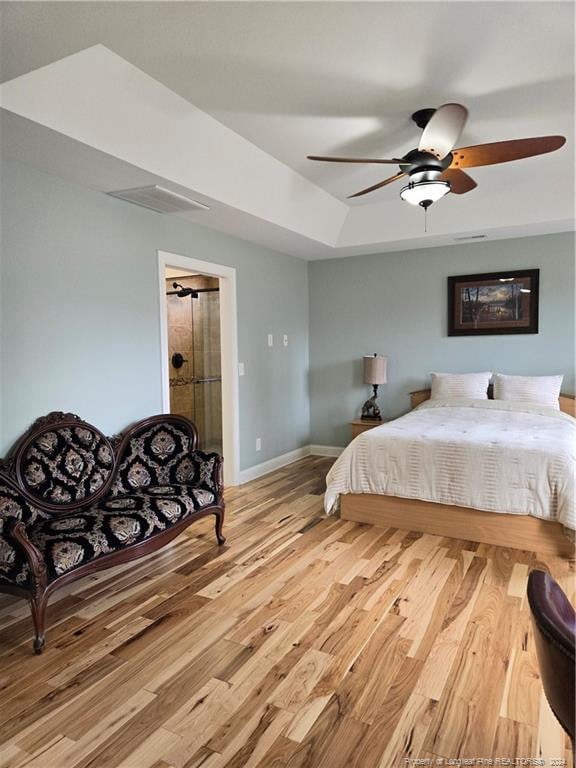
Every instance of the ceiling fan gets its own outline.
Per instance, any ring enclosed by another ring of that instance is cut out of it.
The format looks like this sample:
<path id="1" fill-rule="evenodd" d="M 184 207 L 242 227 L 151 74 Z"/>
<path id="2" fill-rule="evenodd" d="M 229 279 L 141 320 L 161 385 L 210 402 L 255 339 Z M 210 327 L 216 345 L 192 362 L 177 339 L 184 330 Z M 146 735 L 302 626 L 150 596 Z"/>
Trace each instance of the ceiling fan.
<path id="1" fill-rule="evenodd" d="M 423 130 L 419 145 L 400 158 L 387 159 L 332 157 L 309 155 L 307 159 L 326 162 L 383 164 L 399 165 L 400 169 L 398 173 L 349 196 L 353 198 L 368 194 L 404 177 L 408 177 L 408 184 L 400 189 L 400 197 L 413 205 L 419 205 L 426 209 L 449 192 L 456 194 L 464 194 L 476 188 L 476 182 L 462 169 L 502 163 L 552 152 L 562 147 L 566 141 L 564 136 L 550 136 L 521 139 L 476 145 L 454 149 L 466 122 L 469 113 L 463 105 L 448 102 L 437 109 L 420 109 L 411 116 L 417 126 Z"/>

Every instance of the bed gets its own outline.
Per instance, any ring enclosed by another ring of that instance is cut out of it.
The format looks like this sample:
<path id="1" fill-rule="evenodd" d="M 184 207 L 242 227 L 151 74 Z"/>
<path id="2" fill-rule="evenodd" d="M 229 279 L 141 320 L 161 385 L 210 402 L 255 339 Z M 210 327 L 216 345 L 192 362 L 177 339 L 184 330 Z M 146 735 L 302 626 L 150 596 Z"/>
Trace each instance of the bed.
<path id="1" fill-rule="evenodd" d="M 325 507 L 329 515 L 340 509 L 341 518 L 348 520 L 551 554 L 570 556 L 574 553 L 573 535 L 576 524 L 575 500 L 576 436 L 575 399 L 561 394 L 558 411 L 548 407 L 496 400 L 430 401 L 430 389 L 411 393 L 412 410 L 403 417 L 363 433 L 346 448 L 328 473 Z"/>

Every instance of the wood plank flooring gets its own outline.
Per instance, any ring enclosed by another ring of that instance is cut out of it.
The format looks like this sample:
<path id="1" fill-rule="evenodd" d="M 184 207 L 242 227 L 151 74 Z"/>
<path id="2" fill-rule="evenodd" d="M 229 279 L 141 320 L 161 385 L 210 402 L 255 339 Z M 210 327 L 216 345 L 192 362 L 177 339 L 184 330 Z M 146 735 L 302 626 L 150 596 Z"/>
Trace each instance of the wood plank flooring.
<path id="1" fill-rule="evenodd" d="M 542 695 L 525 592 L 528 571 L 536 566 L 551 571 L 574 600 L 571 564 L 552 557 L 394 529 L 383 530 L 323 516 L 323 480 L 331 459 L 309 458 L 227 493 L 226 546 L 216 546 L 211 521 L 196 524 L 169 546 L 147 558 L 84 579 L 53 595 L 49 613 L 48 645 L 43 656 L 32 656 L 30 619 L 25 603 L 0 594 L 0 766 L 14 768 L 383 768 L 407 765 L 410 758 L 428 759 L 430 766 L 441 758 L 541 758 L 571 761 L 568 743 Z"/>

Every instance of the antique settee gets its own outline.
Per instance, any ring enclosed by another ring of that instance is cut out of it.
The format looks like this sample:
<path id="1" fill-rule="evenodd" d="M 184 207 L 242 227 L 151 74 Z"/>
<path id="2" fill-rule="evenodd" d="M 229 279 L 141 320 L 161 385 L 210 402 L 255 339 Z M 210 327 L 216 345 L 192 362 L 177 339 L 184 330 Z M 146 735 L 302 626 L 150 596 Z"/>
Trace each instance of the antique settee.
<path id="1" fill-rule="evenodd" d="M 109 438 L 74 414 L 54 412 L 37 420 L 17 442 L 6 459 L 0 462 L 0 590 L 26 598 L 30 604 L 35 633 L 34 651 L 41 654 L 45 643 L 45 616 L 48 597 L 57 588 L 89 573 L 141 557 L 163 546 L 201 516 L 214 514 L 217 543 L 224 544 L 222 532 L 224 513 L 221 456 L 197 450 L 197 430 L 192 422 L 177 415 L 157 415 L 135 423 L 119 435 Z"/>

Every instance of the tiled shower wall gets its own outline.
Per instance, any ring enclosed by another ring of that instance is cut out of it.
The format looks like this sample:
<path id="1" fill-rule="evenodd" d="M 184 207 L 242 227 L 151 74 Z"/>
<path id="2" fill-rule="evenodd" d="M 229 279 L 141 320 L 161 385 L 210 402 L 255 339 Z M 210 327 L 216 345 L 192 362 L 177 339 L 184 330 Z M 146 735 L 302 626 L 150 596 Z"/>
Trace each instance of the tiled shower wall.
<path id="1" fill-rule="evenodd" d="M 198 429 L 200 446 L 204 450 L 222 451 L 221 390 L 221 381 L 204 381 L 208 379 L 217 379 L 221 377 L 219 292 L 199 293 L 199 298 L 167 296 L 168 342 L 170 389 L 170 412 L 192 419 Z M 200 288 L 218 288 L 219 280 L 215 278 L 198 275 L 166 279 L 166 292 L 174 290 L 173 283 L 177 282 L 185 287 Z M 183 356 L 186 362 L 178 369 L 172 365 L 172 355 L 178 352 Z"/>

